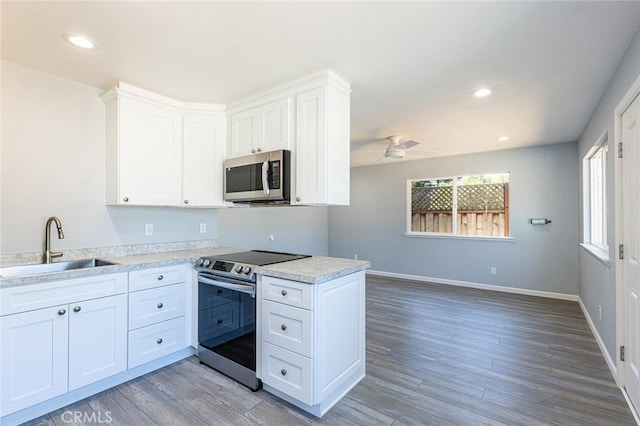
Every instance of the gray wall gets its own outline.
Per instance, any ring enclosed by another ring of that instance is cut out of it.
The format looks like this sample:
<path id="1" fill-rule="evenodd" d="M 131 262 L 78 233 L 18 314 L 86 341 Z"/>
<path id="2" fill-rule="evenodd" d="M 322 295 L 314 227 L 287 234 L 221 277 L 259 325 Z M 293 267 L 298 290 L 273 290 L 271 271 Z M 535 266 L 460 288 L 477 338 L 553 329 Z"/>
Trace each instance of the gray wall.
<path id="1" fill-rule="evenodd" d="M 608 230 L 611 260 L 616 258 L 615 245 L 615 177 L 614 168 L 616 148 L 614 139 L 614 110 L 631 85 L 640 74 L 640 31 L 633 39 L 579 140 L 577 161 L 580 175 L 582 177 L 582 158 L 606 129 L 609 137 L 608 188 Z M 580 296 L 612 358 L 616 360 L 616 309 L 615 288 L 615 259 L 609 267 L 605 265 L 585 250 L 579 249 Z M 583 188 L 581 178 L 579 183 L 580 227 L 580 241 L 583 241 L 582 230 L 583 223 L 582 200 Z M 598 320 L 598 305 L 602 305 L 602 320 Z"/>
<path id="2" fill-rule="evenodd" d="M 507 150 L 364 167 L 351 169 L 351 206 L 329 208 L 329 252 L 330 256 L 351 257 L 356 253 L 359 259 L 371 260 L 373 270 L 569 294 L 578 294 L 577 223 L 577 143 L 567 143 L 547 146 Z M 511 234 L 515 241 L 493 241 L 440 238 L 410 238 L 403 236 L 406 228 L 406 179 L 453 176 L 465 174 L 494 173 L 511 172 L 510 178 Z M 533 226 L 528 223 L 530 217 L 548 217 L 553 223 L 546 226 Z M 497 267 L 497 275 L 490 275 L 491 266 Z"/>
<path id="3" fill-rule="evenodd" d="M 221 245 L 237 247 L 318 255 L 328 255 L 328 223 L 326 207 L 263 207 L 255 206 L 248 208 L 233 208 L 218 210 L 219 224 L 219 236 L 218 241 Z"/>

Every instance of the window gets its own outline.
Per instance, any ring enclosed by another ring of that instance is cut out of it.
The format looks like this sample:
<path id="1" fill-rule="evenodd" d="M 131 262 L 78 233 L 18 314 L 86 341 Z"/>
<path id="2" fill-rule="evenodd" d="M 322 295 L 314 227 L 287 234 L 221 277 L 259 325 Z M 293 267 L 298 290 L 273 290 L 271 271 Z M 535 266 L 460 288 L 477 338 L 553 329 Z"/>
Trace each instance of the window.
<path id="1" fill-rule="evenodd" d="M 438 178 L 408 180 L 408 234 L 446 234 L 468 236 L 497 237 L 509 237 L 509 173 L 502 173 Z"/>
<path id="2" fill-rule="evenodd" d="M 606 252 L 608 251 L 607 221 L 607 190 L 606 192 L 607 178 L 608 139 L 606 131 L 587 154 L 584 158 L 583 163 L 584 181 L 584 243 Z M 608 252 L 604 255 L 608 258 Z"/>

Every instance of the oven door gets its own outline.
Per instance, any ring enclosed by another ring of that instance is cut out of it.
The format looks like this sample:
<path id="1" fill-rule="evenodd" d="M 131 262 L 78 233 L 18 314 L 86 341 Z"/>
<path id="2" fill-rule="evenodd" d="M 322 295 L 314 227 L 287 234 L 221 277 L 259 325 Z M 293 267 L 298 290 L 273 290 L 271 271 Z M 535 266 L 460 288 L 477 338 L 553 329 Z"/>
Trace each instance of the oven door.
<path id="1" fill-rule="evenodd" d="M 249 387 L 255 390 L 259 387 L 259 380 L 255 377 L 256 361 L 255 306 L 255 284 L 224 278 L 212 277 L 203 273 L 198 273 L 198 354 L 200 361 L 235 379 Z"/>

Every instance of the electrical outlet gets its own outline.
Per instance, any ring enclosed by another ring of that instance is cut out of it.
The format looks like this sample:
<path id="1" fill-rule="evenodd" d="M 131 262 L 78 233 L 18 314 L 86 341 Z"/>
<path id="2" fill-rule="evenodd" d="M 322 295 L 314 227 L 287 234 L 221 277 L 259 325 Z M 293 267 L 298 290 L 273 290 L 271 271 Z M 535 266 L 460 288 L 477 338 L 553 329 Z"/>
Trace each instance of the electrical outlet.
<path id="1" fill-rule="evenodd" d="M 154 235 L 153 234 L 153 224 L 145 224 L 145 231 L 144 231 L 146 236 Z"/>
<path id="2" fill-rule="evenodd" d="M 491 275 L 496 275 L 497 273 L 497 268 L 495 267 L 491 267 L 490 272 Z"/>
<path id="3" fill-rule="evenodd" d="M 207 232 L 207 227 L 206 223 L 200 223 L 199 228 L 201 234 L 203 234 Z"/>
<path id="4" fill-rule="evenodd" d="M 599 320 L 602 320 L 602 309 L 601 305 L 598 305 L 598 312 Z"/>

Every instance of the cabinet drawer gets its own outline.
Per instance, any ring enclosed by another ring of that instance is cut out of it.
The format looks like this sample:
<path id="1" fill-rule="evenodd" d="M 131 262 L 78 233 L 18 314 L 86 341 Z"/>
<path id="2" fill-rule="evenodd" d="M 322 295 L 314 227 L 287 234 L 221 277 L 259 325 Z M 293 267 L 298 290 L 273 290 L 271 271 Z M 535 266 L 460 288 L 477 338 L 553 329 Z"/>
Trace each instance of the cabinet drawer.
<path id="1" fill-rule="evenodd" d="M 129 272 L 129 291 L 135 291 L 178 283 L 186 281 L 186 270 L 187 266 L 183 265 L 171 266 L 148 269 L 140 270 Z"/>
<path id="2" fill-rule="evenodd" d="M 313 323 L 312 311 L 307 310 L 265 300 L 263 301 L 262 320 L 262 339 L 276 345 L 308 357 L 312 357 L 313 347 L 313 341 L 312 337 Z"/>
<path id="3" fill-rule="evenodd" d="M 266 276 L 262 278 L 263 291 L 263 298 L 290 305 L 306 309 L 312 309 L 313 303 L 313 285 Z"/>
<path id="4" fill-rule="evenodd" d="M 308 405 L 313 405 L 311 377 L 312 373 L 312 361 L 311 359 L 268 343 L 263 342 L 262 347 L 262 381 L 266 384 Z"/>
<path id="5" fill-rule="evenodd" d="M 182 316 L 185 314 L 186 306 L 186 283 L 182 283 L 131 293 L 129 296 L 129 330 L 135 329 L 150 325 L 159 322 Z"/>
<path id="6" fill-rule="evenodd" d="M 48 282 L 40 284 L 17 286 L 0 290 L 0 314 L 5 315 L 33 310 L 62 304 L 66 304 L 124 293 L 127 291 L 127 273 L 120 273 Z"/>
<path id="7" fill-rule="evenodd" d="M 129 369 L 145 363 L 180 350 L 187 346 L 186 331 L 186 321 L 185 316 L 152 325 L 129 332 L 129 342 L 128 363 Z"/>

